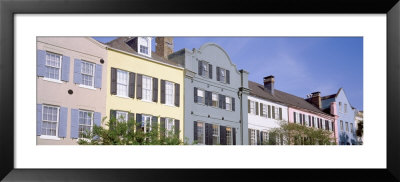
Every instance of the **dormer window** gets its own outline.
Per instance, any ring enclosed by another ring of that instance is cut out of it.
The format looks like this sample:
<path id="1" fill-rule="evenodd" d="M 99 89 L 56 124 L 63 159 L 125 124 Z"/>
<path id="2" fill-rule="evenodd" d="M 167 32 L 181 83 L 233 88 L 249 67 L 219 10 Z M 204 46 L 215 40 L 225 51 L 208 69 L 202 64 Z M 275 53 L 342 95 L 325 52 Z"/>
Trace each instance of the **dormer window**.
<path id="1" fill-rule="evenodd" d="M 138 47 L 139 49 L 138 53 L 142 55 L 144 55 L 150 57 L 151 57 L 151 37 L 138 37 Z"/>

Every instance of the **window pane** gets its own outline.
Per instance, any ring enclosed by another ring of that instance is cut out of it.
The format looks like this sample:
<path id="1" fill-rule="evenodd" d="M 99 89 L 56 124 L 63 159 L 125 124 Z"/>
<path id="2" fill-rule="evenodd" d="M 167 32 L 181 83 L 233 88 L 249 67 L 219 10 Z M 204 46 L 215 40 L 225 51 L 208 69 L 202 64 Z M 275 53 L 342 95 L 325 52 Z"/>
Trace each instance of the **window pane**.
<path id="1" fill-rule="evenodd" d="M 219 125 L 213 125 L 213 144 L 219 144 Z"/>

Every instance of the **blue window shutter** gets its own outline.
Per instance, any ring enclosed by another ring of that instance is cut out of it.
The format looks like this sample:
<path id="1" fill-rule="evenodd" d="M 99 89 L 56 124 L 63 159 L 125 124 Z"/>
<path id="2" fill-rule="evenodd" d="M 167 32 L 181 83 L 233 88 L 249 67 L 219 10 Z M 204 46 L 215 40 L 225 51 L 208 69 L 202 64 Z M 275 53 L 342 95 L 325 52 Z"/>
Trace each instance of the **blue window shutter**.
<path id="1" fill-rule="evenodd" d="M 39 76 L 44 77 L 45 73 L 45 64 L 46 52 L 43 50 L 37 50 L 37 76 Z"/>
<path id="2" fill-rule="evenodd" d="M 96 88 L 101 88 L 102 84 L 101 81 L 102 83 L 102 65 L 96 64 L 95 67 L 95 71 L 94 86 Z"/>
<path id="3" fill-rule="evenodd" d="M 79 117 L 79 111 L 76 109 L 71 109 L 71 138 L 78 138 L 79 128 L 78 124 L 79 120 L 78 115 Z"/>
<path id="4" fill-rule="evenodd" d="M 58 136 L 61 138 L 66 138 L 67 128 L 67 122 L 68 112 L 68 108 L 64 107 L 61 107 L 60 110 L 59 125 Z"/>
<path id="5" fill-rule="evenodd" d="M 42 117 L 42 104 L 37 104 L 37 135 L 40 136 L 41 134 Z"/>
<path id="6" fill-rule="evenodd" d="M 98 126 L 101 126 L 101 113 L 99 112 L 95 112 L 94 115 L 94 124 Z"/>
<path id="7" fill-rule="evenodd" d="M 61 75 L 61 80 L 68 82 L 69 81 L 69 77 L 70 63 L 70 57 L 66 56 L 63 56 L 62 60 Z"/>
<path id="8" fill-rule="evenodd" d="M 81 60 L 79 59 L 75 59 L 74 62 L 74 83 L 76 84 L 80 84 L 82 79 L 81 70 Z"/>

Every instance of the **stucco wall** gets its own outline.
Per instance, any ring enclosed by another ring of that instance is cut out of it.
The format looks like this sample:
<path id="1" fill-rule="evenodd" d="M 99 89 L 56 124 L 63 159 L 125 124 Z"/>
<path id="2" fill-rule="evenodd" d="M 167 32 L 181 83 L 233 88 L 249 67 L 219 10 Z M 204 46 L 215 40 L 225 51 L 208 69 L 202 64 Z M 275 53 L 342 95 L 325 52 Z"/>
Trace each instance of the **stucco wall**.
<path id="1" fill-rule="evenodd" d="M 46 104 L 55 105 L 68 108 L 67 127 L 67 133 L 66 138 L 58 140 L 43 139 L 39 136 L 37 136 L 37 145 L 46 144 L 76 144 L 76 139 L 71 139 L 71 109 L 81 109 L 90 110 L 96 112 L 100 112 L 102 116 L 105 116 L 106 88 L 106 78 L 105 80 L 107 60 L 106 51 L 104 47 L 93 39 L 85 37 L 37 37 L 37 49 L 48 51 L 68 56 L 70 57 L 69 80 L 68 82 L 61 81 L 61 83 L 58 83 L 44 80 L 43 77 L 37 77 L 37 104 Z M 102 65 L 102 85 L 101 89 L 97 88 L 94 90 L 80 87 L 73 82 L 74 64 L 74 59 L 83 59 L 83 60 Z M 67 93 L 69 89 L 73 90 L 73 94 L 71 95 Z M 104 59 L 104 64 L 100 64 L 100 59 Z"/>

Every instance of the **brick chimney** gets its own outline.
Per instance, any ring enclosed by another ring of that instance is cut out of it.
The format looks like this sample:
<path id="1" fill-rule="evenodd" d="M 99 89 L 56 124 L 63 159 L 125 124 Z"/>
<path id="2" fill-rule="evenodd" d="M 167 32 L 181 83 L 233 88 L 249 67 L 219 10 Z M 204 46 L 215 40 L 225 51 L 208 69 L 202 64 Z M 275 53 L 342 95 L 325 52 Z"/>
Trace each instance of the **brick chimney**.
<path id="1" fill-rule="evenodd" d="M 168 55 L 172 54 L 173 52 L 174 46 L 173 41 L 173 37 L 156 37 L 156 54 L 160 56 L 161 57 L 165 57 L 163 58 L 168 59 Z"/>
<path id="2" fill-rule="evenodd" d="M 321 99 L 320 92 L 314 92 L 311 94 L 310 103 L 314 105 L 320 109 L 322 108 L 322 104 Z"/>
<path id="3" fill-rule="evenodd" d="M 270 92 L 273 96 L 274 94 L 274 76 L 270 75 L 271 76 L 264 77 L 264 90 Z"/>

